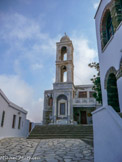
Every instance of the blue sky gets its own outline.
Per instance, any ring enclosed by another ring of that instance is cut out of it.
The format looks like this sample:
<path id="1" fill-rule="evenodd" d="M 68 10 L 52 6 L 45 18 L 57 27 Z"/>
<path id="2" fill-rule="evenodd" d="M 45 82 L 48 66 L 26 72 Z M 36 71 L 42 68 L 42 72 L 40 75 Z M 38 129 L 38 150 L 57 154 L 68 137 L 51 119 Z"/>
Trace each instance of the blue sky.
<path id="1" fill-rule="evenodd" d="M 11 101 L 25 108 L 28 112 L 28 118 L 33 121 L 38 122 L 42 119 L 43 100 L 43 96 L 44 90 L 52 88 L 52 83 L 55 82 L 55 69 L 56 47 L 56 42 L 59 42 L 61 37 L 64 35 L 65 31 L 73 42 L 74 48 L 75 84 L 89 84 L 91 78 L 95 72 L 95 70 L 89 68 L 88 65 L 89 62 L 97 61 L 97 47 L 96 38 L 94 17 L 99 0 L 0 0 L 0 68 L 0 87 Z"/>

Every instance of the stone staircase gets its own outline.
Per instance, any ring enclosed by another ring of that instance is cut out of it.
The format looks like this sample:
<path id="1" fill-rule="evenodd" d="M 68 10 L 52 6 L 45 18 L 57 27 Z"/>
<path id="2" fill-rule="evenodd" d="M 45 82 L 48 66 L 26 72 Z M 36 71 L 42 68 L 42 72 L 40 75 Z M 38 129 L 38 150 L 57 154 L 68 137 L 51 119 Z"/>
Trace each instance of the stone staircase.
<path id="1" fill-rule="evenodd" d="M 93 145 L 93 127 L 90 125 L 46 125 L 38 126 L 39 125 L 35 126 L 31 133 L 30 134 L 28 138 L 29 139 L 58 139 L 56 138 L 61 139 L 61 138 L 63 139 L 67 138 L 68 139 L 80 139 L 86 142 L 91 145 Z"/>

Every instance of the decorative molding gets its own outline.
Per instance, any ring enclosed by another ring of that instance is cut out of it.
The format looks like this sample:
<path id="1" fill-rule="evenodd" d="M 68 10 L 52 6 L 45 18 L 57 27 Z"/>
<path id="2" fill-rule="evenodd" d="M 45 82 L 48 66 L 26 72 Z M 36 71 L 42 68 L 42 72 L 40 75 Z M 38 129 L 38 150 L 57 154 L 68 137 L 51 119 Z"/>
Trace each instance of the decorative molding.
<path id="1" fill-rule="evenodd" d="M 114 67 L 110 67 L 107 72 L 105 77 L 104 84 L 104 89 L 107 89 L 107 82 L 108 78 L 111 73 L 115 74 L 117 80 L 122 77 L 122 58 L 121 56 L 119 68 L 117 71 Z"/>

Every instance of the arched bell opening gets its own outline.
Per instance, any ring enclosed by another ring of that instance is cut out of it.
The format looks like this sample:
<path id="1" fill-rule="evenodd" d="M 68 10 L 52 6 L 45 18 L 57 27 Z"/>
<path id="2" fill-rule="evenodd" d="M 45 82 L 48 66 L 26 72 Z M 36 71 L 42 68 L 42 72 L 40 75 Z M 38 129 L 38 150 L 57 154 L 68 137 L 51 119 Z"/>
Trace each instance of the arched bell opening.
<path id="1" fill-rule="evenodd" d="M 67 82 L 67 67 L 65 65 L 61 67 L 61 82 Z"/>
<path id="2" fill-rule="evenodd" d="M 67 49 L 64 45 L 61 49 L 61 59 L 62 61 L 66 61 L 67 59 Z"/>

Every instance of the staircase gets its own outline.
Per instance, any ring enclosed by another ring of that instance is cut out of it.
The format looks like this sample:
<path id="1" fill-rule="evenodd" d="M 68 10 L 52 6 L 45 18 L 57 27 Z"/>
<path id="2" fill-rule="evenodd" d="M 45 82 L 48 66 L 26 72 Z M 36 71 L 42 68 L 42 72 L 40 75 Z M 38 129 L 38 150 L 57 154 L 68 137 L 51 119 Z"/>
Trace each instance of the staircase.
<path id="1" fill-rule="evenodd" d="M 63 139 L 67 138 L 68 139 L 79 139 L 84 140 L 82 141 L 89 143 L 87 144 L 93 145 L 93 127 L 88 125 L 46 125 L 38 126 L 39 125 L 35 126 L 31 133 L 30 134 L 28 138 L 29 139 L 58 139 L 56 138 L 61 139 L 61 138 Z"/>

